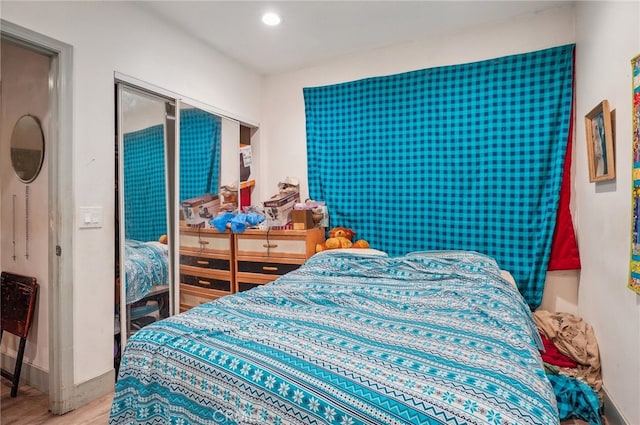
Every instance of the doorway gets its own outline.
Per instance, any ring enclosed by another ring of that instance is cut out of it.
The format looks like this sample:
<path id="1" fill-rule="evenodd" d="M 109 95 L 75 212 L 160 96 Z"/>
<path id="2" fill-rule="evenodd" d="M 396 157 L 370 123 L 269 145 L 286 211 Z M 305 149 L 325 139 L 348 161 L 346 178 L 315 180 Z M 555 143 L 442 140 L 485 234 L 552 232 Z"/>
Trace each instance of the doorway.
<path id="1" fill-rule="evenodd" d="M 62 414 L 75 408 L 74 401 L 73 350 L 68 349 L 73 346 L 73 288 L 71 247 L 72 235 L 72 203 L 57 196 L 71 186 L 72 152 L 71 74 L 72 66 L 72 47 L 66 44 L 0 19 L 0 37 L 3 52 L 0 86 L 2 129 L 2 144 L 9 138 L 17 115 L 31 115 L 39 117 L 43 131 L 44 143 L 42 167 L 32 179 L 21 179 L 13 169 L 11 162 L 5 164 L 9 150 L 7 145 L 2 146 L 0 213 L 2 244 L 0 248 L 0 267 L 24 274 L 37 276 L 40 287 L 40 294 L 23 364 L 21 376 L 28 384 L 48 394 L 50 412 Z M 46 92 L 46 98 L 38 98 L 37 105 L 27 101 L 32 97 L 33 86 L 23 80 L 32 68 L 26 64 L 27 71 L 12 78 L 7 66 L 12 66 L 12 59 L 5 59 L 5 48 L 15 54 L 24 55 L 42 64 L 41 72 L 47 76 L 43 82 L 39 77 L 38 90 Z M 10 341 L 3 338 L 2 361 L 11 362 L 15 358 L 10 347 L 5 347 Z M 8 82 L 12 79 L 16 80 L 17 88 Z"/>
<path id="2" fill-rule="evenodd" d="M 3 152 L 11 152 L 11 155 L 2 155 L 0 159 L 0 207 L 0 229 L 2 236 L 0 267 L 3 271 L 35 277 L 39 285 L 38 296 L 33 324 L 30 328 L 24 358 L 30 367 L 20 375 L 24 377 L 29 373 L 29 385 L 43 392 L 48 392 L 47 375 L 49 368 L 49 332 L 48 307 L 49 285 L 48 242 L 47 226 L 49 206 L 49 183 L 48 174 L 49 162 L 47 144 L 50 140 L 41 136 L 50 134 L 51 122 L 49 79 L 51 71 L 51 56 L 3 37 L 0 41 L 1 86 L 0 97 L 0 145 Z M 19 338 L 9 334 L 2 339 L 3 369 L 14 370 L 7 365 L 15 362 Z M 33 132 L 21 134 L 21 122 L 29 122 Z"/>

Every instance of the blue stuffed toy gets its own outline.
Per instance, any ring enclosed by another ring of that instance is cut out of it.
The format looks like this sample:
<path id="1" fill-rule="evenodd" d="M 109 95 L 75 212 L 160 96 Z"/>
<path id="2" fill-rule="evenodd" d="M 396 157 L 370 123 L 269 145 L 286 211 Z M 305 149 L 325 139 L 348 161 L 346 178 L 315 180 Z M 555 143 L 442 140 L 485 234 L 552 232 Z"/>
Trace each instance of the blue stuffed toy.
<path id="1" fill-rule="evenodd" d="M 264 216 L 254 212 L 233 214 L 235 213 L 227 212 L 217 216 L 210 221 L 212 226 L 220 232 L 224 232 L 229 224 L 232 232 L 237 233 L 242 233 L 248 226 L 255 226 L 265 220 Z"/>
<path id="2" fill-rule="evenodd" d="M 227 224 L 234 218 L 234 214 L 231 212 L 225 212 L 217 216 L 210 220 L 210 224 L 220 232 L 224 232 L 227 228 Z"/>

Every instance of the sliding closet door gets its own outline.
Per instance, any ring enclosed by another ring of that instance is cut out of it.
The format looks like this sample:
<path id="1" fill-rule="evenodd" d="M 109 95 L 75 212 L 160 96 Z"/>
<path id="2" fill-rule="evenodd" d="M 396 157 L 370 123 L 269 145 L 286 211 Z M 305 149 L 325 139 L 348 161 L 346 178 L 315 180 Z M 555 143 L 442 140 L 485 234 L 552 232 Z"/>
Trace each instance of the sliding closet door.
<path id="1" fill-rule="evenodd" d="M 176 138 L 175 101 L 118 82 L 116 86 L 117 100 L 117 137 L 118 167 L 116 180 L 118 217 L 116 253 L 119 288 L 115 310 L 119 320 L 116 324 L 116 333 L 120 332 L 120 346 L 124 347 L 129 336 L 147 324 L 167 317 L 175 310 L 173 274 L 174 266 L 174 228 L 175 182 L 174 165 Z"/>
<path id="2" fill-rule="evenodd" d="M 232 293 L 233 287 L 230 234 L 213 231 L 211 221 L 218 213 L 222 205 L 219 193 L 222 185 L 237 185 L 238 124 L 232 120 L 212 113 L 191 103 L 179 102 L 179 182 L 180 220 L 177 232 L 180 255 L 180 268 L 175 279 L 178 284 L 179 313 L 183 311 L 226 294 Z M 233 156 L 226 151 L 235 147 Z M 230 175 L 228 169 L 234 169 L 236 174 Z"/>

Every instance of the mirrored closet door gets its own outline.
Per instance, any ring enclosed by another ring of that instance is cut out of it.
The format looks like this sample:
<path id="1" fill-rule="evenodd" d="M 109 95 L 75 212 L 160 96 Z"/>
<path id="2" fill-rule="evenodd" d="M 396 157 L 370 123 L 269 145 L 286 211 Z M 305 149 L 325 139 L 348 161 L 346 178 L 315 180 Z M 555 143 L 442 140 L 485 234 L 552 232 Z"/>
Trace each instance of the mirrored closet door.
<path id="1" fill-rule="evenodd" d="M 116 77 L 116 254 L 116 282 L 114 367 L 118 370 L 120 354 L 129 337 L 142 327 L 223 295 L 233 292 L 232 239 L 230 232 L 214 232 L 211 221 L 221 209 L 238 209 L 240 172 L 239 168 L 240 122 L 216 112 L 213 108 L 192 99 L 184 99 L 173 93 L 123 75 Z"/>
<path id="2" fill-rule="evenodd" d="M 152 322 L 168 317 L 174 309 L 174 255 L 173 246 L 174 224 L 173 215 L 175 177 L 173 164 L 175 156 L 174 148 L 176 144 L 175 101 L 118 82 L 116 86 L 117 148 L 116 199 L 118 224 L 116 238 L 117 255 L 116 286 L 116 340 L 119 333 L 120 347 L 124 347 L 129 336 L 142 327 Z"/>
<path id="3" fill-rule="evenodd" d="M 238 183 L 239 173 L 237 156 L 239 151 L 239 122 L 220 116 L 195 107 L 188 103 L 181 102 L 179 119 L 180 135 L 180 215 L 178 245 L 179 253 L 179 302 L 179 313 L 183 311 L 233 292 L 233 265 L 232 258 L 233 246 L 231 232 L 213 229 L 211 221 L 222 210 L 235 210 L 238 206 Z"/>
<path id="4" fill-rule="evenodd" d="M 220 205 L 219 195 L 220 179 L 222 118 L 185 102 L 179 102 L 180 154 L 179 160 L 180 178 L 179 184 L 180 216 L 178 231 L 179 267 L 178 279 L 179 284 L 177 298 L 179 302 L 179 312 L 184 311 L 195 304 L 189 300 L 208 290 L 218 282 L 212 277 L 212 267 L 214 260 L 205 254 L 210 251 L 209 241 L 201 230 L 210 225 L 210 221 L 217 215 Z M 226 245 L 227 252 L 228 256 L 231 248 Z"/>

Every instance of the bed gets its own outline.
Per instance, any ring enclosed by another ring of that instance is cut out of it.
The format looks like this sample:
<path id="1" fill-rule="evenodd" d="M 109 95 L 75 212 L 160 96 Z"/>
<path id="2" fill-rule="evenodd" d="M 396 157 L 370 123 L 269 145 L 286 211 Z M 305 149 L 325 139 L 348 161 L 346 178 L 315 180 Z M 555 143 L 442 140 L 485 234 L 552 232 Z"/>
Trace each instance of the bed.
<path id="1" fill-rule="evenodd" d="M 129 239 L 125 240 L 125 262 L 126 284 L 126 303 L 129 305 L 141 300 L 146 297 L 151 293 L 162 292 L 168 290 L 168 249 L 167 245 L 156 241 L 143 242 Z"/>
<path id="2" fill-rule="evenodd" d="M 110 424 L 409 424 L 558 424 L 558 415 L 553 391 L 546 377 L 538 349 L 542 346 L 530 312 L 517 289 L 504 278 L 495 260 L 475 252 L 420 252 L 394 258 L 353 250 L 349 253 L 323 253 L 314 255 L 300 268 L 267 285 L 216 300 L 147 326 L 131 337 L 124 352 L 110 414 Z"/>

